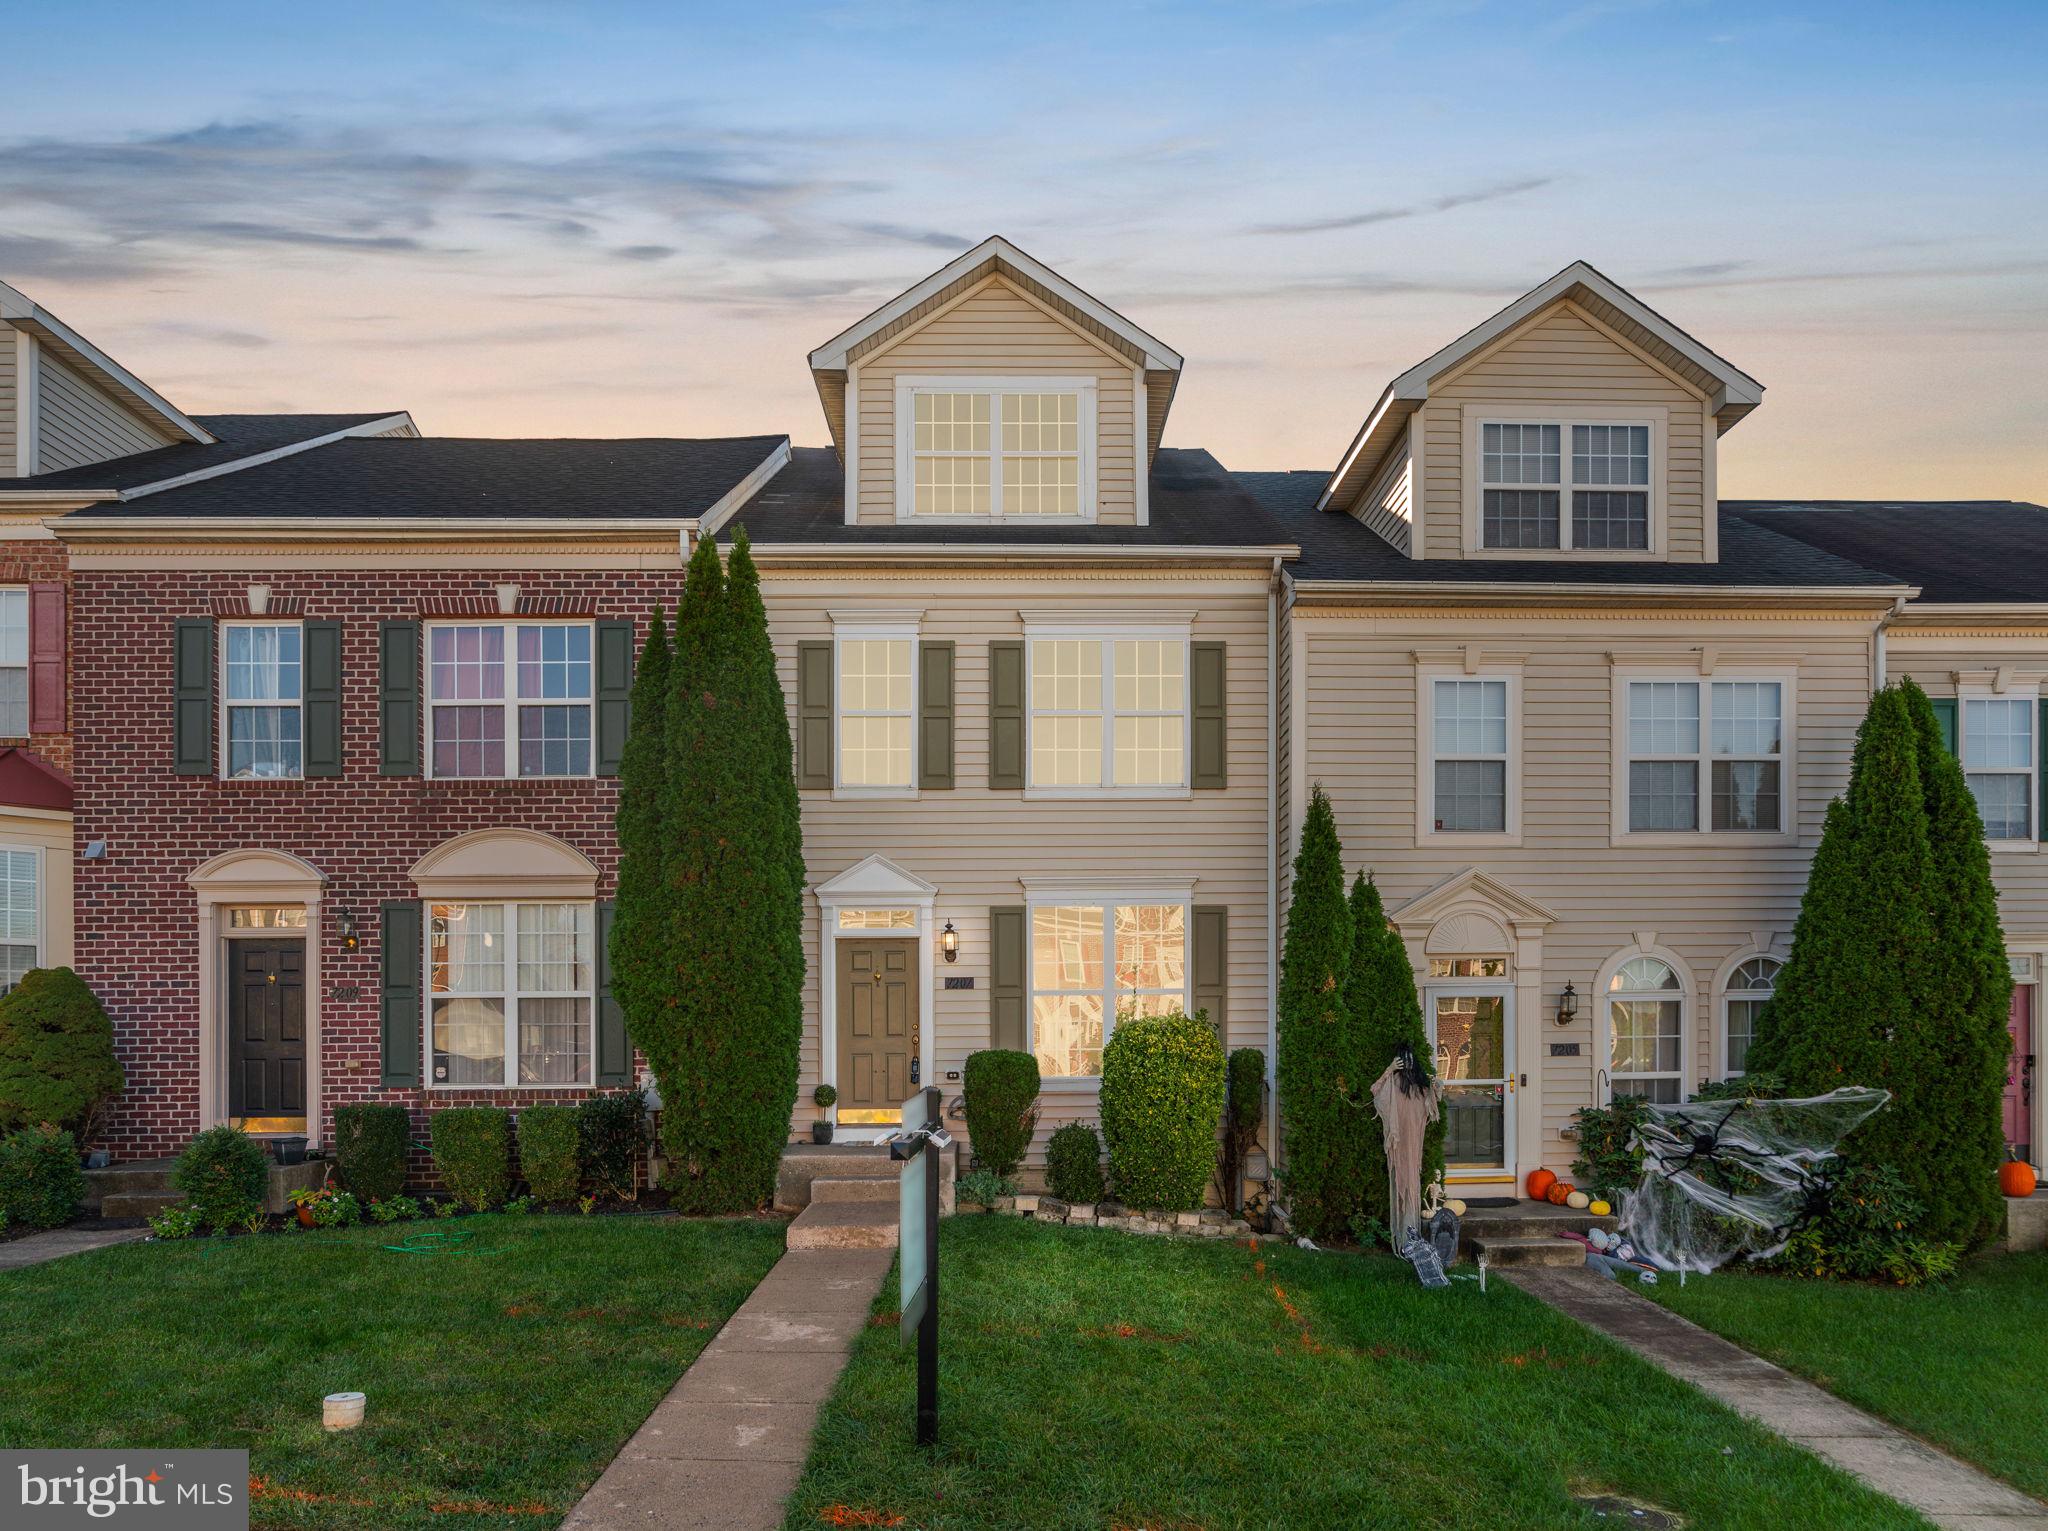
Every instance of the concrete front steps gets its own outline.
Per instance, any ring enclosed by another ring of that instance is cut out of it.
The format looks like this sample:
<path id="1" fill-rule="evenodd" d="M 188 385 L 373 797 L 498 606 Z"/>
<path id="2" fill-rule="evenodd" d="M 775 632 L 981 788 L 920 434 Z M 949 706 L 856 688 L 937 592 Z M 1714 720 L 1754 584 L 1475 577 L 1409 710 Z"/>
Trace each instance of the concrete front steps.
<path id="1" fill-rule="evenodd" d="M 1617 1224 L 1613 1216 L 1597 1217 L 1582 1211 L 1531 1202 L 1508 1208 L 1471 1208 L 1461 1224 L 1461 1254 L 1470 1259 L 1485 1258 L 1489 1267 L 1584 1267 L 1586 1248 L 1574 1240 L 1556 1237 L 1560 1232 L 1587 1233 L 1598 1227 L 1612 1232 Z"/>
<path id="2" fill-rule="evenodd" d="M 778 1178 L 776 1207 L 797 1212 L 787 1231 L 788 1250 L 854 1249 L 895 1249 L 897 1245 L 901 1164 L 891 1160 L 885 1144 L 793 1144 L 786 1148 Z M 941 1154 L 941 1212 L 951 1213 L 953 1200 L 953 1155 Z"/>
<path id="3" fill-rule="evenodd" d="M 87 1213 L 109 1219 L 146 1219 L 184 1199 L 171 1183 L 174 1159 L 133 1162 L 84 1171 Z M 276 1215 L 290 1210 L 289 1195 L 292 1190 L 318 1188 L 329 1166 L 318 1160 L 290 1166 L 270 1164 L 265 1210 Z"/>

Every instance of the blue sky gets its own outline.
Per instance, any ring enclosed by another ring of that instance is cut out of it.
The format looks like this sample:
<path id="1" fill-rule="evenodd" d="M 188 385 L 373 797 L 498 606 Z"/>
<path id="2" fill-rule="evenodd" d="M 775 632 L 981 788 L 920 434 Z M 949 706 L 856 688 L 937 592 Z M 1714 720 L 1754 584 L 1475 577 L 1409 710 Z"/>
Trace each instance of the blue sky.
<path id="1" fill-rule="evenodd" d="M 706 434 L 774 429 L 824 439 L 803 353 L 984 234 L 1003 232 L 1184 352 L 1189 364 L 1167 437 L 1247 468 L 1328 466 L 1388 378 L 1573 258 L 1587 258 L 1766 383 L 1766 405 L 1724 444 L 1724 493 L 2048 497 L 2048 5 L 1742 3 L 1118 4 L 553 5 L 508 3 L 305 6 L 68 4 L 9 17 L 10 87 L 0 95 L 0 278 L 28 290 L 192 410 L 410 407 L 433 434 Z"/>

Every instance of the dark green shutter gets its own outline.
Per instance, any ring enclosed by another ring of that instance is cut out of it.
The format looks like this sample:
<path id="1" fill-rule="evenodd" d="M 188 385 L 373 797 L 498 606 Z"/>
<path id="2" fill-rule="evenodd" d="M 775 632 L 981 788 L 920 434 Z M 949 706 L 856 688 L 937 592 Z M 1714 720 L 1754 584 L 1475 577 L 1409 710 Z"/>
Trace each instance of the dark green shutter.
<path id="1" fill-rule="evenodd" d="M 214 773 L 215 709 L 214 705 L 215 625 L 211 619 L 178 619 L 174 631 L 174 759 L 176 775 L 210 775 Z"/>
<path id="2" fill-rule="evenodd" d="M 635 650 L 635 624 L 631 621 L 600 621 L 595 625 L 596 683 L 595 696 L 596 775 L 617 776 L 630 722 L 630 706 Z"/>
<path id="3" fill-rule="evenodd" d="M 1959 702 L 1953 698 L 1931 699 L 1944 744 L 1953 755 L 1958 752 L 1958 720 Z"/>
<path id="4" fill-rule="evenodd" d="M 1026 909 L 1021 906 L 998 906 L 989 909 L 990 929 L 990 1047 L 1024 1051 L 1026 1044 Z"/>
<path id="5" fill-rule="evenodd" d="M 1026 670 L 1024 640 L 1000 640 L 989 643 L 989 786 L 993 789 L 1022 789 L 1026 783 L 1025 760 L 1026 717 L 1025 712 Z"/>
<path id="6" fill-rule="evenodd" d="M 1196 1012 L 1204 1012 L 1220 1039 L 1226 1038 L 1228 982 L 1227 908 L 1223 906 L 1195 906 L 1193 910 L 1193 1001 Z"/>
<path id="7" fill-rule="evenodd" d="M 415 900 L 383 901 L 380 916 L 381 1001 L 381 1084 L 390 1088 L 417 1088 L 421 1085 L 422 1005 L 422 905 Z"/>
<path id="8" fill-rule="evenodd" d="M 342 694 L 342 624 L 331 621 L 309 621 L 302 624 L 303 650 L 302 712 L 303 774 L 308 777 L 335 777 L 343 775 Z"/>
<path id="9" fill-rule="evenodd" d="M 416 776 L 421 774 L 420 625 L 412 621 L 384 621 L 380 628 L 379 718 L 380 774 L 387 776 Z"/>
<path id="10" fill-rule="evenodd" d="M 597 987 L 597 1026 L 596 1081 L 598 1085 L 626 1085 L 632 1083 L 632 1056 L 622 1010 L 613 994 L 609 944 L 613 924 L 614 902 L 607 900 L 598 902 L 596 909 Z"/>
<path id="11" fill-rule="evenodd" d="M 1190 646 L 1191 751 L 1190 785 L 1195 789 L 1218 790 L 1227 787 L 1226 646 L 1223 642 L 1193 642 Z"/>
<path id="12" fill-rule="evenodd" d="M 954 673 L 955 645 L 950 641 L 933 641 L 920 643 L 918 729 L 918 787 L 925 789 L 950 789 L 955 786 L 954 759 Z"/>
<path id="13" fill-rule="evenodd" d="M 831 641 L 819 640 L 798 643 L 798 684 L 797 783 L 800 788 L 829 790 L 834 786 L 833 723 L 834 650 Z"/>
<path id="14" fill-rule="evenodd" d="M 2048 752 L 2048 744 L 2044 744 L 2044 739 L 2048 739 L 2040 730 L 2048 729 L 2048 697 L 2040 702 L 2037 712 L 2037 727 L 2035 741 L 2037 775 L 2036 840 L 2048 840 Z"/>

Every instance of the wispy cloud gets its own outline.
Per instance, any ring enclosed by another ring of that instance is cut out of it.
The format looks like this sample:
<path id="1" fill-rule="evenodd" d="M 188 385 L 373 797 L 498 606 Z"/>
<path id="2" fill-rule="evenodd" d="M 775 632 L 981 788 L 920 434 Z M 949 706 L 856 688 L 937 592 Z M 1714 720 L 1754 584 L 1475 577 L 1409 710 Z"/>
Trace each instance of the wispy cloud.
<path id="1" fill-rule="evenodd" d="M 657 262 L 667 259 L 680 253 L 678 247 L 665 244 L 649 243 L 616 247 L 610 253 L 619 259 L 638 262 Z"/>
<path id="2" fill-rule="evenodd" d="M 1556 183 L 1557 176 L 1538 176 L 1450 194 L 1409 204 L 1382 207 L 1339 216 L 1294 222 L 1273 222 L 1250 225 L 1243 232 L 1262 235 L 1300 235 L 1339 231 L 1437 214 L 1534 191 Z"/>
<path id="3" fill-rule="evenodd" d="M 269 347 L 275 343 L 269 335 L 248 330 L 191 322 L 166 320 L 153 323 L 148 328 L 161 335 L 198 341 L 206 344 L 241 349 L 257 349 Z"/>

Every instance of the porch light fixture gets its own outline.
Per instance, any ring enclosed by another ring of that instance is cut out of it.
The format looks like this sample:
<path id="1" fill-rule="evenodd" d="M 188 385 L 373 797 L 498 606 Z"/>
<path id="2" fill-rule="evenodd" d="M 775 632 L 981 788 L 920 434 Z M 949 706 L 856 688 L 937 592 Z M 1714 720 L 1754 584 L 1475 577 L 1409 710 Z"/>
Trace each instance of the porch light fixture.
<path id="1" fill-rule="evenodd" d="M 944 924 L 940 938 L 942 954 L 947 963 L 957 962 L 959 947 L 958 933 L 950 920 Z"/>
<path id="2" fill-rule="evenodd" d="M 360 940 L 353 910 L 346 906 L 342 906 L 335 911 L 342 949 L 353 952 L 359 948 Z"/>
<path id="3" fill-rule="evenodd" d="M 1556 1022 L 1560 1027 L 1571 1024 L 1578 1012 L 1579 998 L 1572 983 L 1568 980 L 1559 998 Z"/>

